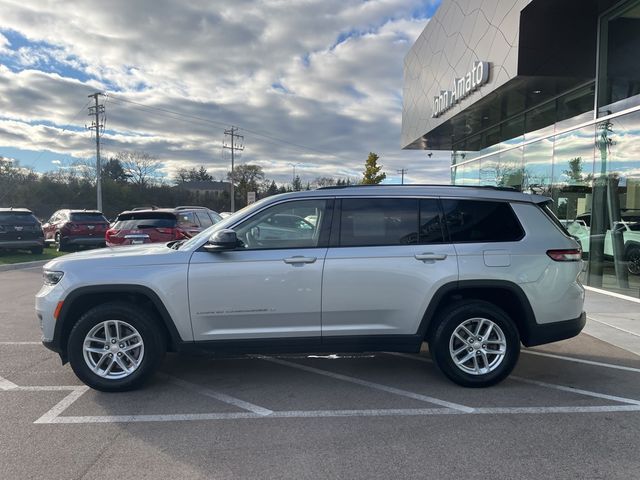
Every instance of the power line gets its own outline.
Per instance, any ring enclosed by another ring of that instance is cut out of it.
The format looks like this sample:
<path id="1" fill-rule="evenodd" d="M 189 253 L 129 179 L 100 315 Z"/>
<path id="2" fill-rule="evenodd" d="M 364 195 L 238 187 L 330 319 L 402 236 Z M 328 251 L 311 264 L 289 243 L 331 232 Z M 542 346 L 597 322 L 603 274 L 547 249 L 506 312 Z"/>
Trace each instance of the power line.
<path id="1" fill-rule="evenodd" d="M 396 172 L 401 174 L 401 184 L 404 185 L 404 177 L 408 170 L 404 168 L 397 170 Z"/>
<path id="2" fill-rule="evenodd" d="M 150 106 L 142 103 L 129 100 L 123 98 L 112 94 L 107 94 L 109 98 L 118 102 L 122 102 L 131 104 L 141 108 L 158 111 L 177 116 L 187 118 L 220 126 L 227 127 L 228 123 L 224 123 L 195 115 L 179 112 L 161 107 Z M 255 130 L 242 127 L 237 127 L 235 128 L 272 141 L 268 143 L 288 145 L 299 149 L 313 152 L 338 158 L 335 154 L 279 138 L 272 135 Z"/>

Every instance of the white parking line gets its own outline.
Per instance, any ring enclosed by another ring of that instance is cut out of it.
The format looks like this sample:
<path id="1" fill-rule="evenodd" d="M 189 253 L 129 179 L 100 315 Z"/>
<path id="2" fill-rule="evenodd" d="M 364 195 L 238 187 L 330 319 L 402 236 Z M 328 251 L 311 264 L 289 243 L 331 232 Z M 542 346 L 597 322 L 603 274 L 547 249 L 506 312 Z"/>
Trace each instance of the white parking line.
<path id="1" fill-rule="evenodd" d="M 0 345 L 42 345 L 42 342 L 32 341 L 0 341 Z"/>
<path id="2" fill-rule="evenodd" d="M 78 387 L 65 397 L 57 404 L 38 419 L 33 423 L 37 424 L 41 424 L 54 423 L 55 419 L 89 389 L 89 387 L 84 386 L 82 387 Z"/>
<path id="3" fill-rule="evenodd" d="M 264 356 L 256 356 L 259 358 L 274 363 L 321 375 L 375 389 L 389 393 L 420 401 L 431 403 L 467 413 L 471 413 L 475 409 L 463 405 L 416 393 L 364 380 L 358 378 L 336 373 L 276 358 Z"/>
<path id="4" fill-rule="evenodd" d="M 640 406 L 632 405 L 621 405 L 617 406 L 588 406 L 516 407 L 477 408 L 470 412 L 465 412 L 448 408 L 418 409 L 385 409 L 363 410 L 327 410 L 305 411 L 275 411 L 270 415 L 266 416 L 248 412 L 223 413 L 177 414 L 143 415 L 78 416 L 54 416 L 45 420 L 44 416 L 34 423 L 61 424 L 125 423 L 153 422 L 194 421 L 252 419 L 299 418 L 307 419 L 345 417 L 369 417 L 418 416 L 500 414 L 542 414 L 565 413 L 596 413 L 635 412 L 640 411 Z"/>
<path id="5" fill-rule="evenodd" d="M 640 337 L 640 334 L 614 325 L 603 321 L 602 320 L 598 320 L 587 315 L 587 319 L 607 326 L 609 327 L 623 332 L 634 336 Z"/>
<path id="6" fill-rule="evenodd" d="M 592 397 L 605 399 L 628 404 L 640 406 L 640 400 L 610 395 L 572 387 L 548 383 L 544 382 L 512 375 L 507 378 L 514 380 L 539 386 L 568 392 Z M 384 352 L 388 354 L 411 359 L 426 362 L 432 363 L 432 360 L 428 358 L 416 355 L 392 352 Z M 534 407 L 537 408 L 544 408 L 542 407 Z"/>
<path id="7" fill-rule="evenodd" d="M 240 408 L 262 416 L 272 415 L 273 411 L 265 408 L 219 392 L 186 381 L 166 374 L 163 374 L 170 382 L 186 389 L 197 393 Z"/>
<path id="8" fill-rule="evenodd" d="M 636 405 L 640 406 L 640 400 L 605 394 L 572 387 L 548 383 L 531 379 L 524 378 L 512 375 L 509 378 L 525 383 L 527 383 L 543 387 L 592 397 L 605 399 L 628 404 Z"/>
<path id="9" fill-rule="evenodd" d="M 0 390 L 5 390 L 3 391 L 9 390 L 13 390 L 19 387 L 18 386 L 18 385 L 0 376 Z"/>
<path id="10" fill-rule="evenodd" d="M 598 366 L 608 368 L 639 373 L 640 373 L 640 368 L 636 368 L 619 365 L 600 362 L 577 358 L 542 352 L 530 350 L 522 350 L 522 353 L 539 356 L 557 359 L 590 365 Z"/>

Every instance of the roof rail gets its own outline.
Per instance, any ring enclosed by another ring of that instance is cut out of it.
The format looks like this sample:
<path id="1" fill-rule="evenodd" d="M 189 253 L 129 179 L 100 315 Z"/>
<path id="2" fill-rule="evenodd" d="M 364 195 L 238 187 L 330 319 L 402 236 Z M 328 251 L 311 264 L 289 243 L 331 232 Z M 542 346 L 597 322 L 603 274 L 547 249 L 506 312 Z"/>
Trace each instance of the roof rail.
<path id="1" fill-rule="evenodd" d="M 208 209 L 208 207 L 200 206 L 179 206 L 175 207 L 175 210 L 179 210 L 196 209 Z"/>
<path id="2" fill-rule="evenodd" d="M 152 205 L 150 206 L 136 207 L 130 210 L 131 211 L 152 210 L 155 210 L 161 208 L 155 205 Z"/>
<path id="3" fill-rule="evenodd" d="M 344 185 L 336 186 L 338 185 L 321 187 L 316 190 L 346 189 L 344 188 L 360 188 L 383 187 L 438 187 L 447 188 L 451 187 L 460 188 L 480 188 L 485 189 L 516 192 L 519 191 L 515 187 L 503 186 L 479 185 L 471 186 L 473 185 L 459 185 L 437 184 L 360 184 L 356 184 L 354 185 Z"/>

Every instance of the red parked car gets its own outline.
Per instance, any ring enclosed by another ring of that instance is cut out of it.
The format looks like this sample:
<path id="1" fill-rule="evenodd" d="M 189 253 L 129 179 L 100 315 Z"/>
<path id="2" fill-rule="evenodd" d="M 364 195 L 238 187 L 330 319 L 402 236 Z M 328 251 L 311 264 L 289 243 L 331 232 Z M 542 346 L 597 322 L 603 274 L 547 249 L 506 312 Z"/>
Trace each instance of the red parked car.
<path id="1" fill-rule="evenodd" d="M 217 213 L 205 207 L 189 206 L 183 206 L 174 208 L 137 209 L 120 213 L 111 228 L 106 232 L 106 244 L 111 247 L 125 245 L 166 242 L 189 238 L 199 233 L 222 219 Z"/>
<path id="2" fill-rule="evenodd" d="M 97 247 L 105 247 L 105 233 L 109 226 L 109 222 L 100 211 L 94 210 L 77 210 L 63 209 L 55 212 L 52 216 L 42 227 L 44 234 L 46 244 L 55 246 L 58 251 L 67 251 L 74 247 L 82 246 Z"/>

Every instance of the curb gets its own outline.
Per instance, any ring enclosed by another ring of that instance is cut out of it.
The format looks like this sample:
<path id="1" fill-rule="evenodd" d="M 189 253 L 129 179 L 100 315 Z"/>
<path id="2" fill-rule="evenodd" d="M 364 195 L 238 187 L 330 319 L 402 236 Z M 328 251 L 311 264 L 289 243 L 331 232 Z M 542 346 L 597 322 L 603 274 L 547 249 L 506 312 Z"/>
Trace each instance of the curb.
<path id="1" fill-rule="evenodd" d="M 0 265 L 0 272 L 16 270 L 32 268 L 42 266 L 51 261 L 50 260 L 45 260 L 26 262 L 16 263 L 14 264 Z"/>

